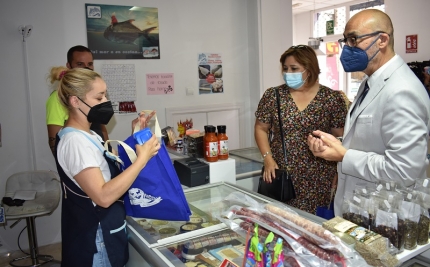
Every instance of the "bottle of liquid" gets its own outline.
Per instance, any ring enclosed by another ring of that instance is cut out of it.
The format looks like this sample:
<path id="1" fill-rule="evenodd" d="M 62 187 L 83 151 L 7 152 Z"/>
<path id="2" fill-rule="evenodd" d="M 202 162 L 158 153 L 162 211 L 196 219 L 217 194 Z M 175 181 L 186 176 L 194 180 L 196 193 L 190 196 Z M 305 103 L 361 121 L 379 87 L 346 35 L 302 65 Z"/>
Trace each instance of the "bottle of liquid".
<path id="1" fill-rule="evenodd" d="M 228 159 L 229 155 L 228 144 L 228 137 L 226 134 L 226 126 L 224 125 L 218 125 L 217 128 L 218 132 L 217 136 L 218 142 L 218 159 L 223 160 L 224 160 Z"/>
<path id="2" fill-rule="evenodd" d="M 204 128 L 203 144 L 202 154 L 205 159 L 206 155 L 205 157 L 206 154 L 206 146 L 207 130 L 208 126 L 211 126 L 209 125 L 205 125 Z"/>
<path id="3" fill-rule="evenodd" d="M 210 125 L 208 126 L 207 127 L 207 131 L 205 141 L 205 160 L 209 162 L 214 162 L 218 161 L 218 140 L 215 134 L 216 129 L 214 126 Z"/>

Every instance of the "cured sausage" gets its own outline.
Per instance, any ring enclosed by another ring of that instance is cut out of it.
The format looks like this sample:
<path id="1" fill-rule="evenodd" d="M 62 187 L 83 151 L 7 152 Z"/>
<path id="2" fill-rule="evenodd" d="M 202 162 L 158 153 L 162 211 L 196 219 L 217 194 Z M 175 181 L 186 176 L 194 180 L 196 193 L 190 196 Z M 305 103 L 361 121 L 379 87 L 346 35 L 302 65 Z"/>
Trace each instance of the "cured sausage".
<path id="1" fill-rule="evenodd" d="M 325 229 L 321 226 L 317 224 L 298 215 L 294 214 L 276 206 L 271 204 L 265 205 L 265 209 L 269 211 L 274 214 L 286 219 L 310 233 L 326 241 L 335 246 L 341 243 L 335 238 L 331 232 Z M 317 243 L 321 245 L 319 241 Z"/>
<path id="2" fill-rule="evenodd" d="M 301 245 L 313 254 L 319 258 L 323 260 L 336 263 L 340 263 L 343 265 L 344 261 L 342 257 L 336 252 L 324 249 L 314 244 L 305 238 L 303 237 L 297 238 L 297 239 L 293 236 L 275 221 L 268 219 L 256 212 L 245 208 L 240 208 L 242 209 L 233 211 L 235 214 L 245 216 L 249 218 L 255 219 L 257 223 L 260 222 L 266 224 L 270 226 L 291 238 Z"/>

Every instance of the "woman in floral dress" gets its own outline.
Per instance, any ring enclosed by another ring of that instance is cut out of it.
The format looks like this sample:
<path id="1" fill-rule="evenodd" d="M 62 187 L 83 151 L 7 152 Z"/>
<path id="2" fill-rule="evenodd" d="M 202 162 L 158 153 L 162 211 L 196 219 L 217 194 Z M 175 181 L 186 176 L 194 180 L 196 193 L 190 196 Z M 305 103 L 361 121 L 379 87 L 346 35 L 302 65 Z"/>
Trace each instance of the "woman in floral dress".
<path id="1" fill-rule="evenodd" d="M 327 206 L 330 201 L 330 191 L 337 173 L 335 162 L 330 162 L 313 156 L 306 143 L 307 137 L 312 131 L 318 129 L 329 132 L 338 137 L 342 137 L 347 109 L 344 99 L 340 91 L 336 91 L 320 84 L 318 78 L 320 71 L 316 55 L 312 48 L 304 45 L 293 46 L 283 53 L 280 59 L 282 66 L 285 84 L 267 89 L 260 100 L 257 111 L 255 113 L 256 119 L 254 132 L 257 145 L 264 159 L 265 170 L 263 174 L 264 181 L 270 183 L 275 176 L 275 169 L 285 169 L 291 174 L 296 193 L 296 198 L 285 203 L 310 213 L 315 214 L 317 206 Z M 281 140 L 276 97 L 275 91 L 279 91 L 282 122 L 282 129 L 284 133 L 284 140 Z M 285 142 L 287 154 L 286 163 L 283 154 L 281 142 Z M 272 141 L 268 138 L 270 130 L 272 134 Z"/>

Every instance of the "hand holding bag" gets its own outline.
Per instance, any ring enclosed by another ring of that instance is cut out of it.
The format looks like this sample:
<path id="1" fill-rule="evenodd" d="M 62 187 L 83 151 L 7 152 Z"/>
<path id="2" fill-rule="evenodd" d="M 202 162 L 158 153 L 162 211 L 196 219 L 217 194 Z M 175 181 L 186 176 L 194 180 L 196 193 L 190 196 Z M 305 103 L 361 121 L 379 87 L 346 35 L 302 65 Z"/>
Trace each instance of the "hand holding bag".
<path id="1" fill-rule="evenodd" d="M 172 163 L 164 143 L 161 139 L 161 129 L 155 114 L 154 116 L 155 124 L 155 135 L 160 141 L 161 147 L 157 154 L 149 160 L 129 189 L 124 198 L 124 202 L 126 214 L 133 217 L 154 219 L 176 221 L 189 221 L 189 217 L 191 213 L 178 177 Z M 129 167 L 136 158 L 134 149 L 130 152 L 126 146 L 120 144 L 118 147 L 118 153 L 120 158 L 124 163 L 125 168 Z M 134 148 L 137 143 L 132 134 L 123 142 L 129 147 Z M 128 156 L 134 153 L 134 155 Z"/>
<path id="2" fill-rule="evenodd" d="M 261 194 L 282 202 L 285 202 L 290 200 L 296 198 L 295 190 L 292 182 L 291 175 L 285 170 L 275 169 L 275 173 L 276 177 L 269 183 L 265 182 L 263 178 L 264 171 L 264 167 L 263 165 L 260 178 L 257 192 Z M 278 113 L 280 132 L 282 142 L 282 146 L 284 158 L 285 162 L 287 163 L 286 149 L 284 139 L 284 133 L 282 127 L 282 120 L 280 108 L 279 91 L 275 90 L 277 102 L 278 109 Z"/>

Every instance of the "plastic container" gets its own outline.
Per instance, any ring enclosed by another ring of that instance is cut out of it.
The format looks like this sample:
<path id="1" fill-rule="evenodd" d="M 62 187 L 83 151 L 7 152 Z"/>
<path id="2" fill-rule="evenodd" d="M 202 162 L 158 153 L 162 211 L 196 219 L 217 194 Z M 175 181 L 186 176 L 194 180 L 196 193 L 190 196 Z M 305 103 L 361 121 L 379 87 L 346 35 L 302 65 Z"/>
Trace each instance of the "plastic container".
<path id="1" fill-rule="evenodd" d="M 167 227 L 170 226 L 170 225 L 168 221 L 160 220 L 153 220 L 151 223 L 152 227 L 157 230 L 161 228 Z"/>
<path id="2" fill-rule="evenodd" d="M 147 141 L 151 138 L 153 134 L 152 133 L 149 127 L 147 127 L 133 134 L 133 136 L 137 143 L 140 145 L 144 144 Z"/>
<path id="3" fill-rule="evenodd" d="M 226 126 L 224 125 L 218 125 L 217 128 L 218 132 L 217 136 L 218 142 L 218 159 L 223 160 L 224 160 L 228 159 L 229 155 L 228 142 L 228 137 L 226 134 Z"/>
<path id="4" fill-rule="evenodd" d="M 209 162 L 214 162 L 218 161 L 218 139 L 215 134 L 215 132 L 216 128 L 214 126 L 210 125 L 208 126 L 207 127 L 207 131 L 205 141 L 205 151 L 204 156 L 206 161 Z"/>

